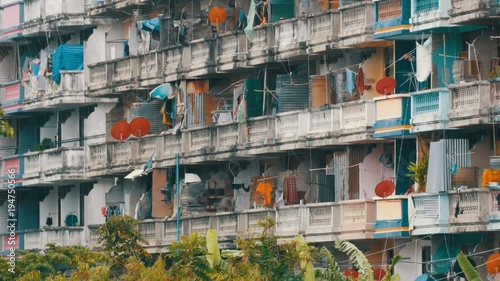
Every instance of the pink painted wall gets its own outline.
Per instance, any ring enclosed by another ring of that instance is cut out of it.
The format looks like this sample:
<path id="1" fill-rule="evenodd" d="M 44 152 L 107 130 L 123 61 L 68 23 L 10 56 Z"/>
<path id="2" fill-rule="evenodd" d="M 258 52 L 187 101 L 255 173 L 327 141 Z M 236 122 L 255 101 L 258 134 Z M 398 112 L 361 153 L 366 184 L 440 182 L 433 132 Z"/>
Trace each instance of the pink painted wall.
<path id="1" fill-rule="evenodd" d="M 19 83 L 15 83 L 7 86 L 5 86 L 5 101 L 7 101 L 16 100 L 20 98 L 20 85 Z"/>
<path id="2" fill-rule="evenodd" d="M 20 25 L 20 8 L 19 3 L 15 5 L 9 6 L 5 8 L 4 7 L 3 16 L 3 24 L 2 29 L 6 29 L 12 27 Z"/>
<path id="3" fill-rule="evenodd" d="M 20 158 L 11 158 L 9 159 L 5 159 L 4 162 L 4 169 L 3 174 L 8 176 L 9 172 L 7 172 L 11 169 L 15 169 L 15 173 L 19 173 L 20 166 L 19 159 Z"/>

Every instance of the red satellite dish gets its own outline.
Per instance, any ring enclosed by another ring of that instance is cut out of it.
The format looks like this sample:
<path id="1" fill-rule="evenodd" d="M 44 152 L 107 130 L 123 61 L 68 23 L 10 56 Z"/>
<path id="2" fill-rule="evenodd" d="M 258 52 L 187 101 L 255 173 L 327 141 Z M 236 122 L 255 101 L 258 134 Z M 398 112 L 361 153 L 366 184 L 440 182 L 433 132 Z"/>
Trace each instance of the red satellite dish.
<path id="1" fill-rule="evenodd" d="M 151 129 L 150 123 L 147 119 L 142 117 L 138 117 L 133 120 L 130 124 L 130 128 L 131 134 L 135 136 L 140 138 L 146 135 L 150 132 L 150 127 Z"/>
<path id="2" fill-rule="evenodd" d="M 125 121 L 120 121 L 116 123 L 115 123 L 112 128 L 111 130 L 111 134 L 114 139 L 120 141 L 126 140 L 130 135 L 131 134 L 130 125 Z"/>
<path id="3" fill-rule="evenodd" d="M 396 82 L 394 78 L 390 77 L 385 77 L 378 81 L 376 85 L 376 90 L 379 94 L 384 95 L 388 95 L 392 93 L 395 89 L 396 85 Z"/>
<path id="4" fill-rule="evenodd" d="M 374 276 L 375 280 L 380 281 L 385 277 L 386 273 L 386 271 L 380 268 L 377 268 L 373 270 L 374 274 Z"/>
<path id="5" fill-rule="evenodd" d="M 394 192 L 395 188 L 395 186 L 393 182 L 388 180 L 384 180 L 386 181 L 383 181 L 378 184 L 377 185 L 375 189 L 375 194 L 380 197 L 385 198 L 389 196 Z"/>
<path id="6" fill-rule="evenodd" d="M 359 276 L 359 274 L 357 270 L 353 269 L 349 269 L 343 272 L 344 276 L 352 278 L 358 278 Z"/>

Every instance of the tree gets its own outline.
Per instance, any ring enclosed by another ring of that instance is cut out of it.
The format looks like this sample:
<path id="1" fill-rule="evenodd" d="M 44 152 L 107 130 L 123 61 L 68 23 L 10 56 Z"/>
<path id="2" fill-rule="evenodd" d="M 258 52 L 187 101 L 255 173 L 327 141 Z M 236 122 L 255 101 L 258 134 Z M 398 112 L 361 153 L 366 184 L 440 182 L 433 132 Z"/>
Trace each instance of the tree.
<path id="1" fill-rule="evenodd" d="M 1 108 L 0 111 L 0 135 L 6 137 L 13 138 L 14 136 L 14 130 L 11 126 L 9 122 L 6 120 L 5 113 Z"/>
<path id="2" fill-rule="evenodd" d="M 127 259 L 132 256 L 142 259 L 143 258 L 150 259 L 151 255 L 142 247 L 140 243 L 147 244 L 147 241 L 143 239 L 141 234 L 137 227 L 138 221 L 131 217 L 126 215 L 119 216 L 113 216 L 109 218 L 107 222 L 100 227 L 97 231 L 99 235 L 99 241 L 102 245 L 104 251 L 110 253 L 115 262 L 115 266 L 122 267 Z"/>

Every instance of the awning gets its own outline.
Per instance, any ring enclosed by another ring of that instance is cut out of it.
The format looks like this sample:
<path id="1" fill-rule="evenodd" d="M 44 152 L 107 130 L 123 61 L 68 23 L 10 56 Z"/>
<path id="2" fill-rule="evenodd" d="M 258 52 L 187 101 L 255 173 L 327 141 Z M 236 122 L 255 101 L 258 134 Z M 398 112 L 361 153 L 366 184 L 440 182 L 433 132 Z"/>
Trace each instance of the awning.
<path id="1" fill-rule="evenodd" d="M 145 170 L 143 169 L 138 169 L 133 171 L 126 176 L 125 175 L 125 179 L 134 180 L 135 178 L 143 176 L 148 174 L 153 171 L 152 170 L 152 169 Z"/>
<path id="2" fill-rule="evenodd" d="M 150 98 L 154 98 L 162 100 L 166 99 L 164 98 L 172 99 L 175 97 L 174 93 L 171 89 L 170 91 L 170 83 L 166 83 L 158 86 L 150 92 Z"/>
<path id="3" fill-rule="evenodd" d="M 152 19 L 142 22 L 140 29 L 145 31 L 152 32 L 159 32 L 160 30 L 160 22 L 159 18 L 156 18 Z"/>

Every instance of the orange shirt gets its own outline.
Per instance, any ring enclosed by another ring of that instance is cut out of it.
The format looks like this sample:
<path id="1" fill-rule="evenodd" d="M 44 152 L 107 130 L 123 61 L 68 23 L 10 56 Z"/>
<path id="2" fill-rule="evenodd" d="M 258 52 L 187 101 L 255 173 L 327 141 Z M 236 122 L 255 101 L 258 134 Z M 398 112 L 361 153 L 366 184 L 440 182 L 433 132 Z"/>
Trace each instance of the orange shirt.
<path id="1" fill-rule="evenodd" d="M 270 206 L 272 203 L 271 196 L 273 189 L 273 185 L 271 182 L 267 181 L 263 181 L 259 183 L 258 183 L 256 191 L 260 194 L 261 194 L 264 200 L 264 206 Z"/>

